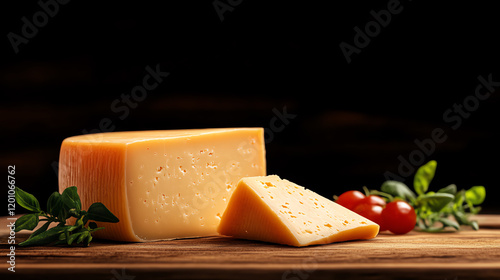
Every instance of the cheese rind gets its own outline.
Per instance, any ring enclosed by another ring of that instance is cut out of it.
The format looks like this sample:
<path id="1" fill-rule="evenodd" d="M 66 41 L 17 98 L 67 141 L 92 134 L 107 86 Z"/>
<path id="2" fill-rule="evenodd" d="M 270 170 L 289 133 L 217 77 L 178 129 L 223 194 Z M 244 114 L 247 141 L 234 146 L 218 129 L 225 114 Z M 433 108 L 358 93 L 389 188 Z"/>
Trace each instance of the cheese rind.
<path id="1" fill-rule="evenodd" d="M 221 234 L 240 238 L 284 244 L 298 247 L 319 244 L 361 239 L 372 239 L 378 234 L 379 226 L 373 222 L 341 206 L 332 201 L 287 180 L 283 180 L 275 175 L 244 178 L 240 180 L 223 215 L 218 231 Z"/>
<path id="2" fill-rule="evenodd" d="M 77 186 L 84 210 L 94 202 L 102 202 L 121 220 L 117 224 L 104 223 L 105 230 L 95 232 L 97 237 L 123 241 L 143 241 L 215 235 L 222 214 L 237 183 L 242 177 L 265 175 L 266 170 L 263 128 L 228 128 L 226 129 L 203 129 L 158 131 L 116 132 L 84 135 L 67 138 L 62 142 L 59 165 L 59 188 L 61 192 L 67 187 Z"/>

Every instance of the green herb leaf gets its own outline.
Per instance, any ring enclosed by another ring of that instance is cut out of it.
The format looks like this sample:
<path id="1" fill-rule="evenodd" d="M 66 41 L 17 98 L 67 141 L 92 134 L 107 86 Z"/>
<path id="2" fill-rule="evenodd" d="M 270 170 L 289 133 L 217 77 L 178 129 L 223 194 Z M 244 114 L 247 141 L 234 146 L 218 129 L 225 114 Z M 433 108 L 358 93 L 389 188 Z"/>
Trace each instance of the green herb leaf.
<path id="1" fill-rule="evenodd" d="M 465 200 L 465 190 L 459 190 L 455 195 L 453 209 L 458 210 L 456 209 L 461 209 L 463 204 Z"/>
<path id="2" fill-rule="evenodd" d="M 44 224 L 34 232 L 32 233 L 28 239 L 30 239 L 36 236 L 41 233 L 46 231 L 51 223 L 52 222 L 48 221 Z"/>
<path id="3" fill-rule="evenodd" d="M 461 229 L 460 228 L 459 224 L 456 222 L 443 217 L 442 217 L 437 220 L 443 224 L 443 228 L 446 227 L 452 227 L 456 229 L 457 230 Z"/>
<path id="4" fill-rule="evenodd" d="M 69 218 L 71 217 L 68 210 L 65 205 L 62 205 L 61 209 L 60 210 L 58 216 L 57 214 L 57 219 L 60 221 L 65 221 Z"/>
<path id="5" fill-rule="evenodd" d="M 93 232 L 104 229 L 106 227 L 96 227 L 98 228 L 91 229 L 90 232 Z"/>
<path id="6" fill-rule="evenodd" d="M 56 227 L 49 229 L 46 231 L 39 234 L 34 237 L 27 240 L 18 244 L 21 246 L 29 246 L 42 245 L 46 245 L 54 242 L 58 240 L 60 234 L 64 232 L 66 230 L 66 226 L 56 226 Z"/>
<path id="7" fill-rule="evenodd" d="M 40 206 L 38 201 L 32 194 L 28 193 L 17 187 L 15 189 L 15 194 L 16 202 L 22 207 L 30 211 L 35 212 L 41 212 Z"/>
<path id="8" fill-rule="evenodd" d="M 57 192 L 52 193 L 47 202 L 47 211 L 43 212 L 40 208 L 38 201 L 34 196 L 17 188 L 16 191 L 16 197 L 21 206 L 33 212 L 23 216 L 16 220 L 15 227 L 16 232 L 24 229 L 29 230 L 33 230 L 40 223 L 39 216 L 43 216 L 42 221 L 47 221 L 42 226 L 32 233 L 28 239 L 18 245 L 22 246 L 49 245 L 59 245 L 64 244 L 71 245 L 73 242 L 82 243 L 87 247 L 92 239 L 92 233 L 105 227 L 100 227 L 94 222 L 90 222 L 88 227 L 85 226 L 90 219 L 102 222 L 110 222 L 115 223 L 119 221 L 117 217 L 108 210 L 102 203 L 98 202 L 91 205 L 88 211 L 82 210 L 80 198 L 77 192 L 77 188 L 73 186 L 68 188 L 61 194 Z M 66 225 L 67 219 L 72 216 L 77 218 L 74 225 Z M 49 229 L 49 225 L 54 222 L 58 225 Z"/>
<path id="9" fill-rule="evenodd" d="M 457 211 L 453 213 L 453 215 L 458 223 L 462 225 L 470 225 L 470 222 L 464 212 L 460 211 Z"/>
<path id="10" fill-rule="evenodd" d="M 87 235 L 89 235 L 91 234 L 87 231 L 83 231 L 85 232 L 81 232 L 81 233 L 78 237 L 76 242 L 79 243 L 81 243 Z"/>
<path id="11" fill-rule="evenodd" d="M 83 234 L 85 233 L 83 232 L 79 232 L 71 234 L 67 240 L 67 244 L 70 245 L 78 238 Z"/>
<path id="12" fill-rule="evenodd" d="M 404 183 L 397 181 L 388 180 L 383 183 L 381 187 L 382 192 L 384 192 L 389 194 L 395 197 L 399 197 L 406 200 L 411 201 L 415 199 L 415 195 Z"/>
<path id="13" fill-rule="evenodd" d="M 478 205 L 482 203 L 484 201 L 486 194 L 485 188 L 482 186 L 475 186 L 470 189 L 465 191 L 465 198 L 466 202 L 470 203 L 473 205 Z"/>
<path id="14" fill-rule="evenodd" d="M 67 233 L 65 230 L 63 233 L 59 234 L 58 240 L 62 240 L 66 241 Z"/>
<path id="15" fill-rule="evenodd" d="M 483 208 L 479 207 L 473 207 L 475 208 L 471 208 L 470 211 L 471 214 L 478 214 L 481 210 Z"/>
<path id="16" fill-rule="evenodd" d="M 85 246 L 89 246 L 90 243 L 93 238 L 92 237 L 91 233 L 89 232 L 86 236 L 86 238 L 84 240 L 84 244 Z"/>
<path id="17" fill-rule="evenodd" d="M 32 214 L 27 214 L 22 216 L 16 220 L 15 225 L 15 232 L 17 232 L 21 230 L 32 230 L 37 226 L 39 222 L 39 218 L 38 213 L 30 213 Z"/>
<path id="18" fill-rule="evenodd" d="M 423 219 L 417 218 L 417 226 L 420 228 L 424 230 L 428 228 L 429 227 L 425 224 L 425 220 Z"/>
<path id="19" fill-rule="evenodd" d="M 47 213 L 54 216 L 58 216 L 63 206 L 63 202 L 61 196 L 62 195 L 57 192 L 53 192 L 52 194 L 47 201 Z"/>
<path id="20" fill-rule="evenodd" d="M 421 205 L 420 204 L 428 206 L 432 211 L 438 212 L 446 206 L 452 201 L 453 201 L 455 197 L 451 194 L 447 193 L 436 193 L 430 192 L 430 193 L 423 195 L 419 196 L 417 199 L 417 205 Z"/>
<path id="21" fill-rule="evenodd" d="M 87 217 L 92 220 L 100 222 L 106 222 L 115 223 L 119 222 L 119 219 L 101 203 L 97 202 L 92 204 L 89 208 L 87 212 Z"/>
<path id="22" fill-rule="evenodd" d="M 80 213 L 81 212 L 74 208 L 71 209 L 70 208 L 68 212 L 70 216 L 78 218 L 81 216 Z"/>
<path id="23" fill-rule="evenodd" d="M 440 189 L 436 193 L 428 190 L 430 184 L 434 177 L 437 165 L 436 161 L 430 161 L 418 169 L 415 175 L 414 182 L 414 188 L 418 197 L 403 183 L 395 181 L 387 181 L 382 184 L 381 188 L 382 192 L 374 190 L 369 190 L 369 194 L 382 195 L 392 201 L 391 195 L 405 200 L 413 206 L 417 215 L 417 226 L 422 230 L 428 232 L 440 232 L 447 227 L 452 227 L 459 230 L 461 225 L 471 226 L 475 230 L 480 229 L 477 221 L 470 221 L 468 216 L 479 213 L 481 209 L 478 205 L 484 201 L 486 194 L 484 186 L 475 186 L 468 190 L 463 190 L 457 191 L 457 186 L 452 184 Z M 436 222 L 440 222 L 443 226 L 434 226 Z M 448 219 L 452 215 L 456 221 Z"/>
<path id="24" fill-rule="evenodd" d="M 457 193 L 457 186 L 455 184 L 452 184 L 448 185 L 448 186 L 437 191 L 437 193 L 448 193 L 454 195 Z"/>
<path id="25" fill-rule="evenodd" d="M 419 168 L 416 173 L 414 177 L 414 188 L 417 194 L 421 195 L 427 192 L 429 186 L 434 176 L 437 164 L 437 162 L 433 160 L 427 163 Z"/>
<path id="26" fill-rule="evenodd" d="M 479 226 L 477 221 L 472 221 L 470 225 L 471 225 L 471 227 L 475 230 L 479 230 Z"/>
<path id="27" fill-rule="evenodd" d="M 67 241 L 65 240 L 59 240 L 54 243 L 53 244 L 54 246 L 59 245 L 66 245 L 67 243 Z"/>
<path id="28" fill-rule="evenodd" d="M 96 223 L 94 222 L 90 222 L 88 226 L 90 229 L 94 229 L 98 227 Z"/>
<path id="29" fill-rule="evenodd" d="M 82 211 L 81 210 L 81 203 L 80 198 L 77 192 L 77 187 L 73 186 L 72 187 L 66 188 L 63 192 L 61 197 L 64 204 L 68 209 L 74 209 L 78 212 Z"/>

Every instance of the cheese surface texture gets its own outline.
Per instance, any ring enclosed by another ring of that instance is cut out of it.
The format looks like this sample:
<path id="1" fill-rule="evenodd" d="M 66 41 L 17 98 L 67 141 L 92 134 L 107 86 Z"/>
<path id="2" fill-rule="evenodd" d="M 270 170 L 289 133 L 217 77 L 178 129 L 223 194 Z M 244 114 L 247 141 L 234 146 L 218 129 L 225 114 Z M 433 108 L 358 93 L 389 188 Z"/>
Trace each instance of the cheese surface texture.
<path id="1" fill-rule="evenodd" d="M 345 208 L 330 200 L 287 180 L 283 180 L 275 175 L 244 178 L 240 180 L 223 215 L 218 230 L 219 234 L 245 239 L 256 240 L 284 244 L 298 247 L 319 244 L 361 239 L 370 239 L 375 237 L 379 230 L 379 225 Z"/>
<path id="2" fill-rule="evenodd" d="M 92 134 L 70 137 L 64 140 L 61 147 L 59 163 L 59 192 L 70 186 L 77 186 L 82 202 L 82 209 L 86 209 L 94 202 L 101 202 L 120 219 L 120 223 L 98 223 L 104 230 L 95 232 L 97 237 L 122 241 L 143 241 L 216 235 L 222 214 L 225 209 L 238 181 L 243 177 L 266 175 L 264 132 L 262 128 L 227 128 L 222 129 L 210 129 L 116 132 Z"/>

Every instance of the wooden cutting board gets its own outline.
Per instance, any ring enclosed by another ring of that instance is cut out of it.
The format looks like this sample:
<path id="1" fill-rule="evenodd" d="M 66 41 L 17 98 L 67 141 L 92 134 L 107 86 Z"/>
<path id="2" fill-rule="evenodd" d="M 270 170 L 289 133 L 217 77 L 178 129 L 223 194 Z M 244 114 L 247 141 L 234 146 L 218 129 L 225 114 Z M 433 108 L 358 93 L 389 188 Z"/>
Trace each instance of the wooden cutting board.
<path id="1" fill-rule="evenodd" d="M 478 232 L 465 228 L 459 232 L 440 233 L 428 234 L 414 231 L 408 234 L 399 236 L 383 233 L 371 240 L 347 242 L 300 248 L 222 237 L 213 237 L 144 243 L 122 243 L 99 240 L 93 241 L 90 247 L 15 247 L 15 273 L 8 271 L 7 254 L 9 254 L 7 218 L 1 218 L 0 242 L 2 265 L 1 271 L 2 279 L 107 279 L 123 280 L 156 279 L 284 279 L 295 280 L 318 279 L 430 279 L 451 280 L 474 279 L 500 279 L 500 215 L 479 215 L 478 218 L 481 228 Z M 16 233 L 16 244 L 22 241 L 29 235 L 25 233 Z"/>

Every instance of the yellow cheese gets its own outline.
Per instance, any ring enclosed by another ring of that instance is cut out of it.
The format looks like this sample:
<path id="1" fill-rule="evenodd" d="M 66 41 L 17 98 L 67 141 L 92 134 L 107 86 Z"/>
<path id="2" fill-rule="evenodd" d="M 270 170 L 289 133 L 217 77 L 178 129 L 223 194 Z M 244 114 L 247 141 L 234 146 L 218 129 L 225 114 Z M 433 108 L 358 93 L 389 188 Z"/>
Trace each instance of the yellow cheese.
<path id="1" fill-rule="evenodd" d="M 264 176 L 243 178 L 239 182 L 222 217 L 218 230 L 219 234 L 245 239 L 265 241 L 301 247 L 311 245 L 361 239 L 372 239 L 378 234 L 379 226 L 373 222 L 339 205 L 332 201 L 287 180 L 282 180 L 277 175 Z"/>
<path id="2" fill-rule="evenodd" d="M 93 202 L 103 202 L 120 220 L 119 224 L 97 223 L 106 226 L 105 230 L 95 232 L 97 237 L 123 241 L 142 241 L 215 235 L 222 214 L 237 183 L 242 177 L 266 175 L 264 132 L 262 128 L 230 128 L 226 129 L 205 129 L 158 131 L 117 132 L 83 135 L 68 138 L 63 141 L 60 154 L 59 187 L 61 193 L 66 187 L 77 186 L 83 209 L 87 209 Z"/>

